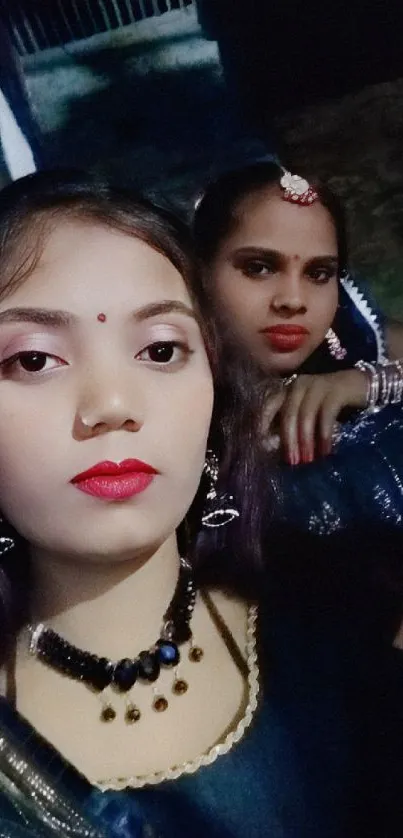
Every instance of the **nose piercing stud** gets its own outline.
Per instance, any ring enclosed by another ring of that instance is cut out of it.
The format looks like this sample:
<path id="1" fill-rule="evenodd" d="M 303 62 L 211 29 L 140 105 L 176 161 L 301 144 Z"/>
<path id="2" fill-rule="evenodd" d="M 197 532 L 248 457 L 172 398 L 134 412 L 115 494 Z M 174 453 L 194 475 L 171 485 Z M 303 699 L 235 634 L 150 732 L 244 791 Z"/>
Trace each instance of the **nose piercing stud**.
<path id="1" fill-rule="evenodd" d="M 106 320 L 106 315 L 102 312 L 97 315 L 97 320 L 100 322 L 105 322 Z"/>

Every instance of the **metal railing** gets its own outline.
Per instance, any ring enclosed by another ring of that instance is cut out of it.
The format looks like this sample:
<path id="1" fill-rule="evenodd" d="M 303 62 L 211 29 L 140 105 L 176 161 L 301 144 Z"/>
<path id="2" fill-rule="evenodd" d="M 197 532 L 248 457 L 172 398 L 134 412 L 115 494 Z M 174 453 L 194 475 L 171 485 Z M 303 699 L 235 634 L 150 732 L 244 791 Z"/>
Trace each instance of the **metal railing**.
<path id="1" fill-rule="evenodd" d="M 89 37 L 95 34 L 118 30 L 143 19 L 161 15 L 172 10 L 183 9 L 192 5 L 195 0 L 12 0 L 0 0 L 0 11 L 9 28 L 14 44 L 21 55 L 36 53 L 55 46 L 60 46 Z"/>

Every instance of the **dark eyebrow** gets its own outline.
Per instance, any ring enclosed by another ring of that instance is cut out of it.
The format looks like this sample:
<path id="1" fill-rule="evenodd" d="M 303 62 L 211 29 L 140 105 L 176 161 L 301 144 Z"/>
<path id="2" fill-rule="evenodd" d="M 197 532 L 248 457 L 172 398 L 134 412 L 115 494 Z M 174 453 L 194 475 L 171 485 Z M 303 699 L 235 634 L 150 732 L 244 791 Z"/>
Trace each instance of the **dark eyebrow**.
<path id="1" fill-rule="evenodd" d="M 283 258 L 283 254 L 276 250 L 262 247 L 243 247 L 232 251 L 231 256 L 233 259 L 245 257 L 254 258 Z"/>
<path id="2" fill-rule="evenodd" d="M 53 327 L 64 327 L 76 322 L 78 318 L 74 315 L 66 311 L 35 308 L 24 308 L 16 307 L 0 312 L 0 323 L 18 322 L 33 323 Z M 172 301 L 168 300 L 148 304 L 134 311 L 133 316 L 137 322 L 141 322 L 152 317 L 172 313 L 178 313 L 183 314 L 199 322 L 198 317 L 191 307 L 179 301 Z"/>
<path id="3" fill-rule="evenodd" d="M 247 258 L 258 258 L 262 259 L 266 258 L 277 259 L 284 259 L 284 254 L 274 249 L 259 247 L 244 247 L 233 251 L 231 255 L 232 259 Z M 308 258 L 305 262 L 310 264 L 315 263 L 321 264 L 325 263 L 334 265 L 338 265 L 338 256 L 335 254 L 325 254 Z"/>
<path id="4" fill-rule="evenodd" d="M 17 322 L 36 323 L 36 324 L 54 327 L 68 326 L 77 319 L 74 315 L 64 311 L 36 308 L 22 308 L 16 307 L 0 312 L 0 323 Z"/>
<path id="5" fill-rule="evenodd" d="M 335 255 L 324 255 L 322 256 L 316 256 L 309 259 L 306 261 L 310 264 L 319 264 L 321 265 L 325 263 L 332 266 L 337 266 L 338 262 L 338 257 Z"/>
<path id="6" fill-rule="evenodd" d="M 179 301 L 166 300 L 148 304 L 134 311 L 133 316 L 137 322 L 141 322 L 147 319 L 157 316 L 172 313 L 180 313 L 192 318 L 199 323 L 199 319 L 195 311 L 189 306 Z"/>

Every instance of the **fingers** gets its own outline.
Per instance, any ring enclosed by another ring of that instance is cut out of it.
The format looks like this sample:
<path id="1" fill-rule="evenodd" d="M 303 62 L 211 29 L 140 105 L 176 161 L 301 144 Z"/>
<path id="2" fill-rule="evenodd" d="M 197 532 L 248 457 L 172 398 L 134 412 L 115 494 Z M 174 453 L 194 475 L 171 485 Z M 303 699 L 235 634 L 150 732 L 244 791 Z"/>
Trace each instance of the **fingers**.
<path id="1" fill-rule="evenodd" d="M 286 393 L 284 389 L 268 398 L 263 410 L 261 427 L 263 436 L 265 437 L 271 432 L 274 421 L 277 415 L 280 411 L 286 399 Z"/>
<path id="2" fill-rule="evenodd" d="M 292 465 L 312 462 L 317 454 L 326 456 L 331 452 L 334 427 L 342 406 L 342 400 L 337 389 L 333 391 L 329 389 L 324 377 L 306 377 L 302 376 L 289 392 L 281 416 L 281 433 L 284 452 L 286 460 Z"/>
<path id="3" fill-rule="evenodd" d="M 300 462 L 309 463 L 313 461 L 315 456 L 315 439 L 318 417 L 321 407 L 323 399 L 323 389 L 321 381 L 314 381 L 311 386 L 306 389 L 299 404 L 298 414 L 295 418 L 295 421 Z"/>
<path id="4" fill-rule="evenodd" d="M 285 458 L 292 465 L 312 462 L 317 454 L 325 456 L 331 452 L 334 428 L 340 412 L 344 407 L 359 408 L 365 407 L 367 396 L 367 383 L 364 375 L 355 369 L 328 374 L 314 375 L 301 375 L 285 390 L 286 398 L 280 414 L 281 418 L 281 437 Z"/>
<path id="5" fill-rule="evenodd" d="M 298 465 L 301 461 L 301 454 L 299 444 L 299 416 L 300 410 L 306 391 L 306 387 L 305 378 L 302 376 L 294 382 L 294 383 L 286 392 L 286 399 L 281 412 L 280 423 L 280 430 L 284 453 L 286 460 L 292 465 Z"/>
<path id="6" fill-rule="evenodd" d="M 331 453 L 333 440 L 333 436 L 337 421 L 338 416 L 342 407 L 338 399 L 330 394 L 323 402 L 319 412 L 317 429 L 318 435 L 320 452 L 323 456 L 327 456 Z"/>

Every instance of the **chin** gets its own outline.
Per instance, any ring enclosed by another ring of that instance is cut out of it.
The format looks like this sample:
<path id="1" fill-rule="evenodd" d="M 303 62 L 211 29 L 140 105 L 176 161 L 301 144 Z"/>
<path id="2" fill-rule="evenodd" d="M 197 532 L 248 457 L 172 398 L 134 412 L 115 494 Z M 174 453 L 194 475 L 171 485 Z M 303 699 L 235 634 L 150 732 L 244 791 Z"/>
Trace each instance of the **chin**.
<path id="1" fill-rule="evenodd" d="M 305 357 L 301 358 L 297 353 L 288 353 L 279 357 L 267 359 L 267 358 L 260 362 L 265 373 L 283 376 L 284 375 L 290 375 L 296 372 L 296 370 L 305 362 Z"/>
<path id="2" fill-rule="evenodd" d="M 48 533 L 46 539 L 42 538 L 38 539 L 34 536 L 28 540 L 34 553 L 38 551 L 45 554 L 59 556 L 66 563 L 71 563 L 75 565 L 93 564 L 108 565 L 116 565 L 150 556 L 166 539 L 165 533 L 156 532 L 155 527 L 144 526 L 143 528 L 130 526 L 125 529 L 108 528 L 98 528 L 88 529 L 84 533 L 77 527 L 74 533 L 61 532 L 52 534 Z"/>
<path id="3" fill-rule="evenodd" d="M 107 531 L 100 533 L 93 533 L 91 538 L 85 541 L 81 540 L 77 547 L 77 553 L 89 558 L 94 557 L 94 561 L 98 558 L 102 561 L 127 561 L 133 559 L 137 554 L 152 553 L 166 538 L 165 533 L 156 532 L 156 528 L 143 527 L 137 526 L 135 529 L 132 525 L 126 529 Z"/>
<path id="4" fill-rule="evenodd" d="M 297 372 L 302 365 L 306 362 L 314 350 L 314 348 L 304 346 L 294 351 L 281 353 L 282 352 L 270 353 L 269 356 L 266 352 L 257 359 L 265 373 L 283 376 L 287 376 Z"/>

